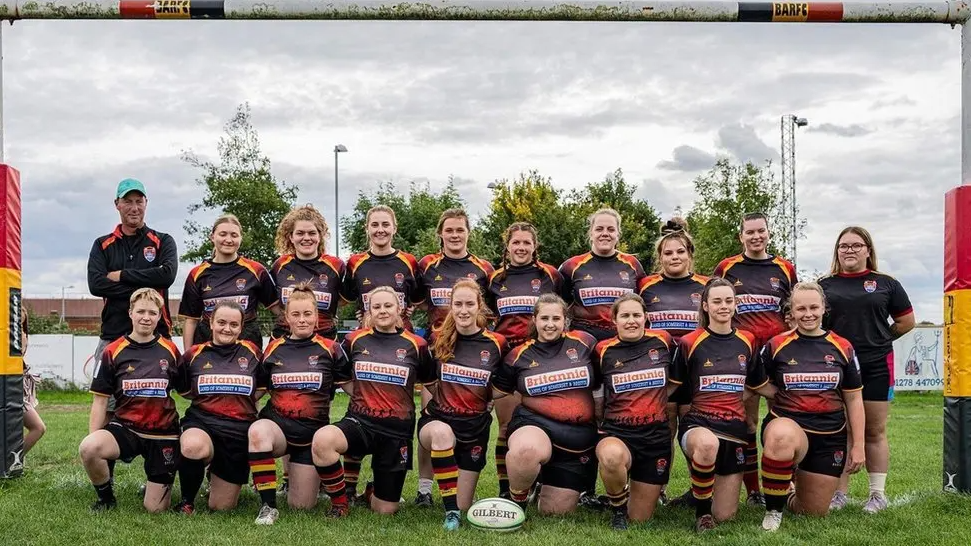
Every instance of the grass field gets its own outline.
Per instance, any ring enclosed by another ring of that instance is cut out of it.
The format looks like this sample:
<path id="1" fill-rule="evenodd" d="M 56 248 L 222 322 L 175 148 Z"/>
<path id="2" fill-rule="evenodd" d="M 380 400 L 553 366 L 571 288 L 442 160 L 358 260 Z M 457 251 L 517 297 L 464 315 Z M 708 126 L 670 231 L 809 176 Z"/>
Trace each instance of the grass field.
<path id="1" fill-rule="evenodd" d="M 618 534 L 607 528 L 608 515 L 582 510 L 566 518 L 536 517 L 531 508 L 526 526 L 514 536 L 488 534 L 465 526 L 458 533 L 446 533 L 441 529 L 442 509 L 420 509 L 412 506 L 417 479 L 415 471 L 409 478 L 404 495 L 410 503 L 394 517 L 381 517 L 359 508 L 346 520 L 336 522 L 323 517 L 324 505 L 309 513 L 293 513 L 281 501 L 281 518 L 273 528 L 253 525 L 259 497 L 246 487 L 239 507 L 230 514 L 212 514 L 200 509 L 191 519 L 172 514 L 150 516 L 143 511 L 137 491 L 144 477 L 140 458 L 131 465 L 118 464 L 115 490 L 120 506 L 115 512 L 94 515 L 88 509 L 96 497 L 80 464 L 76 449 L 86 430 L 89 395 L 78 393 L 41 393 L 40 409 L 49 431 L 26 460 L 27 470 L 20 479 L 0 481 L 0 536 L 4 545 L 105 544 L 119 545 L 192 544 L 315 544 L 448 545 L 497 543 L 501 540 L 519 545 L 610 544 L 831 544 L 971 545 L 971 497 L 941 493 L 942 399 L 940 394 L 899 394 L 891 410 L 890 433 L 892 465 L 888 488 L 892 508 L 871 517 L 862 512 L 860 501 L 867 492 L 865 476 L 855 476 L 851 492 L 856 503 L 824 520 L 787 515 L 780 532 L 768 537 L 760 528 L 762 510 L 743 507 L 734 521 L 720 525 L 715 532 L 700 538 L 692 533 L 693 513 L 659 507 L 653 521 Z M 491 450 L 489 464 L 479 484 L 479 498 L 495 496 L 497 489 Z M 669 491 L 678 494 L 688 485 L 683 459 L 677 459 Z M 345 398 L 339 397 L 335 407 L 335 419 L 343 412 Z M 362 486 L 370 470 L 362 469 Z"/>

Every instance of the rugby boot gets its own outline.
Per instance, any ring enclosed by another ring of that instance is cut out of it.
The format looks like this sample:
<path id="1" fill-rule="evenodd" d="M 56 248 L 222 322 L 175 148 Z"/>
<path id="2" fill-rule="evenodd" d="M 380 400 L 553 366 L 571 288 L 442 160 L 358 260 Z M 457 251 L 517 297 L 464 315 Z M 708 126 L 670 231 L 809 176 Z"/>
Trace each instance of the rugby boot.
<path id="1" fill-rule="evenodd" d="M 717 525 L 712 515 L 710 514 L 706 514 L 696 519 L 695 529 L 697 533 L 703 533 L 715 529 Z"/>
<path id="2" fill-rule="evenodd" d="M 830 511 L 834 511 L 839 510 L 845 508 L 848 502 L 848 497 L 846 493 L 841 491 L 836 491 L 831 501 L 829 508 Z"/>
<path id="3" fill-rule="evenodd" d="M 628 522 L 627 507 L 625 506 L 621 509 L 617 510 L 613 510 L 613 513 L 611 521 L 611 527 L 613 530 L 622 531 L 628 529 Z"/>
<path id="4" fill-rule="evenodd" d="M 173 507 L 173 511 L 180 514 L 185 515 L 190 515 L 194 514 L 194 505 L 184 501 L 180 501 L 177 505 Z"/>
<path id="5" fill-rule="evenodd" d="M 327 512 L 327 516 L 331 518 L 339 518 L 348 517 L 350 508 L 348 504 L 343 504 L 339 503 L 337 504 L 332 504 L 328 513 Z"/>
<path id="6" fill-rule="evenodd" d="M 459 529 L 461 521 L 461 512 L 456 510 L 450 510 L 446 512 L 443 528 L 447 531 L 454 531 Z"/>
<path id="7" fill-rule="evenodd" d="M 776 531 L 780 528 L 782 521 L 783 513 L 778 511 L 770 510 L 766 512 L 762 522 L 762 528 L 766 531 L 772 532 Z"/>
<path id="8" fill-rule="evenodd" d="M 117 506 L 117 501 L 114 499 L 107 500 L 107 501 L 99 499 L 91 505 L 91 510 L 95 512 L 114 510 Z"/>
<path id="9" fill-rule="evenodd" d="M 255 521 L 256 525 L 273 525 L 279 517 L 279 510 L 263 503 Z"/>
<path id="10" fill-rule="evenodd" d="M 888 500 L 885 495 L 876 492 L 872 492 L 869 497 L 863 508 L 863 511 L 869 514 L 874 514 L 887 508 L 888 506 Z"/>
<path id="11" fill-rule="evenodd" d="M 756 491 L 752 491 L 754 492 L 749 493 L 747 497 L 746 504 L 750 506 L 765 506 L 765 499 L 763 493 Z"/>
<path id="12" fill-rule="evenodd" d="M 669 500 L 667 506 L 674 508 L 694 508 L 696 501 L 691 490 L 690 489 L 682 495 Z"/>
<path id="13" fill-rule="evenodd" d="M 431 493 L 424 493 L 418 492 L 414 501 L 414 505 L 421 507 L 432 507 L 434 504 L 433 499 Z"/>

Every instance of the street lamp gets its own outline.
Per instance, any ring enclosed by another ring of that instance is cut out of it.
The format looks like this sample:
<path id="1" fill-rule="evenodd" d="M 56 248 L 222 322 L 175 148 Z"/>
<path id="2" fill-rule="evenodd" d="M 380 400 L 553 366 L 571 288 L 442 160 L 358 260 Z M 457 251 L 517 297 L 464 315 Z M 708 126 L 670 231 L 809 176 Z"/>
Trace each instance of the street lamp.
<path id="1" fill-rule="evenodd" d="M 339 225 L 338 188 L 339 190 L 338 159 L 338 153 L 347 152 L 348 150 L 345 145 L 339 144 L 334 146 L 334 169 L 335 195 L 335 224 L 334 228 L 335 232 L 335 245 L 334 256 L 339 258 L 339 248 L 340 242 L 339 233 L 340 229 Z"/>
<path id="2" fill-rule="evenodd" d="M 62 294 L 62 298 L 61 312 L 60 317 L 59 324 L 63 325 L 66 312 L 66 290 L 74 288 L 73 284 L 68 286 L 61 286 Z"/>
<path id="3" fill-rule="evenodd" d="M 785 214 L 790 215 L 790 239 L 791 249 L 790 260 L 795 264 L 797 249 L 798 227 L 796 188 L 796 156 L 795 133 L 796 128 L 808 126 L 808 119 L 789 114 L 781 117 L 781 155 L 782 177 L 782 208 Z"/>

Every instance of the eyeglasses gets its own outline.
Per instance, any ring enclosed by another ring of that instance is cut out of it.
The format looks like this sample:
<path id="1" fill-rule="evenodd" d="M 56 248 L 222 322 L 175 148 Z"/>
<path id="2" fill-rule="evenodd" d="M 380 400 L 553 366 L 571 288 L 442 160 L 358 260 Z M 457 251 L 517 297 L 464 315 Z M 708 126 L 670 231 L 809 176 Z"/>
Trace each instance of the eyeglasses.
<path id="1" fill-rule="evenodd" d="M 842 243 L 837 246 L 839 251 L 844 253 L 851 252 L 856 253 L 867 247 L 867 245 L 862 243 L 854 243 L 850 244 Z"/>

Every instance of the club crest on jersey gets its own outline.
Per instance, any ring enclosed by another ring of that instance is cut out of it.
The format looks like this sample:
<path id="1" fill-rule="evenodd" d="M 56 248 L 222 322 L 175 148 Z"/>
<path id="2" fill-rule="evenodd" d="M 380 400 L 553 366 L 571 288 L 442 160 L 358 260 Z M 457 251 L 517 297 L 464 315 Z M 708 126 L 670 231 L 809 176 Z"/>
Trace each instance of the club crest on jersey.
<path id="1" fill-rule="evenodd" d="M 738 464 L 744 464 L 745 460 L 745 458 L 744 449 L 741 447 L 737 447 L 735 451 L 736 459 Z"/>
<path id="2" fill-rule="evenodd" d="M 651 349 L 648 354 L 651 361 L 655 363 L 659 362 L 659 351 L 656 349 Z"/>
<path id="3" fill-rule="evenodd" d="M 396 350 L 396 357 L 398 361 L 404 361 L 405 358 L 407 354 L 406 350 L 402 348 L 400 348 Z"/>
<path id="4" fill-rule="evenodd" d="M 542 284 L 540 279 L 533 279 L 531 282 L 531 287 L 533 292 L 535 293 L 539 293 L 541 289 L 541 284 Z"/>
<path id="5" fill-rule="evenodd" d="M 834 367 L 838 364 L 836 364 L 836 360 L 834 356 L 830 354 L 824 355 L 824 359 L 828 367 Z"/>
<path id="6" fill-rule="evenodd" d="M 780 280 L 777 278 L 773 277 L 769 279 L 770 285 L 774 290 L 780 290 L 781 286 Z"/>
<path id="7" fill-rule="evenodd" d="M 590 458 L 590 457 L 586 455 L 582 455 L 584 456 L 581 456 L 579 460 L 580 460 L 581 464 L 586 464 L 589 462 Z"/>
<path id="8" fill-rule="evenodd" d="M 661 458 L 656 461 L 656 472 L 659 476 L 663 474 L 667 468 L 668 461 L 664 458 Z"/>
<path id="9" fill-rule="evenodd" d="M 406 446 L 402 446 L 399 450 L 401 457 L 401 462 L 403 463 L 407 463 L 408 459 L 408 447 Z"/>
<path id="10" fill-rule="evenodd" d="M 490 351 L 486 350 L 484 350 L 480 352 L 480 361 L 483 365 L 487 364 L 489 360 L 491 355 Z"/>
<path id="11" fill-rule="evenodd" d="M 747 357 L 744 355 L 740 354 L 737 358 L 740 368 L 744 370 L 746 368 L 747 364 Z"/>
<path id="12" fill-rule="evenodd" d="M 630 278 L 628 272 L 624 271 L 620 271 L 619 274 L 620 277 L 623 282 L 628 282 Z"/>
<path id="13" fill-rule="evenodd" d="M 151 262 L 155 261 L 156 255 L 156 248 L 149 246 L 143 248 L 143 255 L 146 261 Z"/>
<path id="14" fill-rule="evenodd" d="M 159 362 L 160 367 L 162 372 L 167 372 L 168 370 L 169 364 L 167 360 L 162 358 Z"/>
<path id="15" fill-rule="evenodd" d="M 317 367 L 318 363 L 318 355 L 312 355 L 308 356 L 308 363 L 309 367 L 313 368 Z"/>
<path id="16" fill-rule="evenodd" d="M 833 456 L 834 460 L 834 466 L 839 466 L 837 465 L 841 464 L 844 458 L 844 451 L 840 450 L 836 450 L 838 451 L 835 451 Z"/>
<path id="17" fill-rule="evenodd" d="M 403 273 L 398 272 L 400 273 L 395 273 L 394 277 L 396 285 L 400 288 L 403 286 L 404 282 L 404 277 Z"/>
<path id="18" fill-rule="evenodd" d="M 466 276 L 468 279 L 472 279 L 473 281 L 476 277 L 476 274 L 473 272 L 471 272 L 466 275 Z"/>
<path id="19" fill-rule="evenodd" d="M 174 448 L 166 446 L 161 449 L 165 463 L 165 464 L 170 465 L 174 463 Z"/>
<path id="20" fill-rule="evenodd" d="M 235 285 L 237 289 L 241 291 L 246 289 L 246 280 L 242 278 L 240 278 L 235 280 Z"/>
<path id="21" fill-rule="evenodd" d="M 327 274 L 320 274 L 318 278 L 321 285 L 326 285 L 328 282 L 329 278 Z"/>
<path id="22" fill-rule="evenodd" d="M 699 293 L 693 293 L 690 295 L 690 299 L 693 305 L 700 305 L 701 301 L 701 294 Z"/>
<path id="23" fill-rule="evenodd" d="M 872 293 L 876 291 L 877 285 L 876 281 L 872 280 L 867 280 L 863 282 L 864 288 L 867 293 Z"/>
<path id="24" fill-rule="evenodd" d="M 248 358 L 244 357 L 239 357 L 237 361 L 238 364 L 241 370 L 246 370 L 246 367 L 247 369 L 249 363 Z"/>
<path id="25" fill-rule="evenodd" d="M 470 452 L 470 456 L 473 461 L 478 461 L 481 457 L 483 451 L 481 446 L 476 445 L 471 448 Z"/>
<path id="26" fill-rule="evenodd" d="M 571 362 L 576 363 L 574 362 L 578 362 L 578 354 L 575 348 L 569 348 L 566 352 L 567 357 L 569 358 Z"/>

